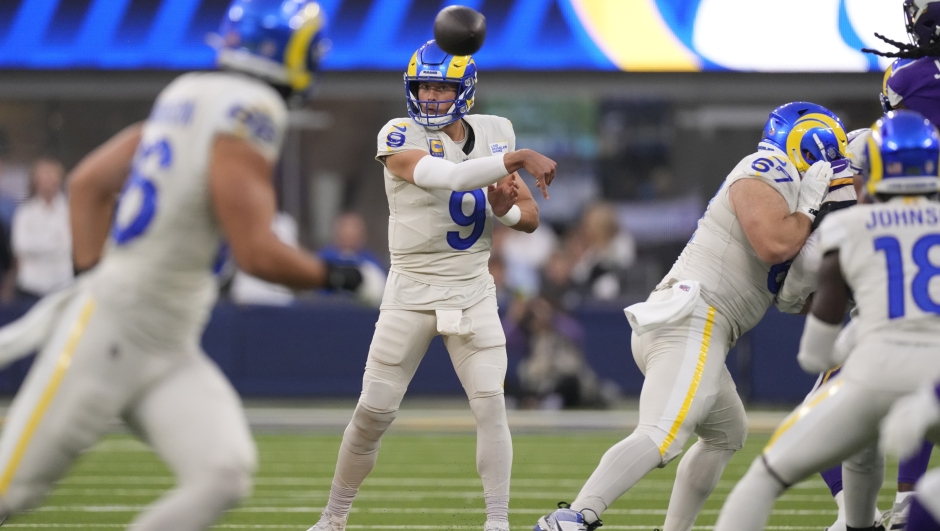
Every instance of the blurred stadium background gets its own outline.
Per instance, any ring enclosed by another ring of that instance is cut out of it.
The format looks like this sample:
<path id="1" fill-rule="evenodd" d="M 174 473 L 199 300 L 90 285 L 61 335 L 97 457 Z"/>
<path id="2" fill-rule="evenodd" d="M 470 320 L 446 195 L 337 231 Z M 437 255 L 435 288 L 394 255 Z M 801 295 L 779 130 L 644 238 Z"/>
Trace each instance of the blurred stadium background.
<path id="1" fill-rule="evenodd" d="M 492 269 L 499 283 L 511 342 L 512 372 L 508 387 L 521 406 L 604 405 L 616 396 L 637 394 L 641 380 L 629 353 L 629 328 L 620 310 L 627 303 L 644 298 L 673 262 L 726 173 L 743 154 L 752 153 L 769 110 L 789 100 L 811 100 L 835 110 L 850 129 L 867 126 L 879 115 L 878 97 L 885 60 L 859 51 L 864 46 L 878 46 L 875 30 L 898 40 L 905 39 L 900 6 L 885 0 L 476 0 L 462 2 L 486 14 L 489 39 L 476 58 L 481 74 L 476 112 L 500 114 L 513 120 L 520 147 L 535 148 L 560 162 L 551 201 L 541 202 L 543 226 L 534 236 L 497 233 Z M 214 51 L 206 44 L 229 0 L 4 0 L 0 6 L 0 219 L 8 233 L 16 206 L 30 194 L 30 167 L 41 157 L 54 158 L 70 169 L 84 154 L 123 127 L 146 117 L 155 94 L 183 70 L 213 68 Z M 377 129 L 390 118 L 405 113 L 401 73 L 414 49 L 430 38 L 433 17 L 449 0 L 323 0 L 331 44 L 314 102 L 294 112 L 286 152 L 277 174 L 283 235 L 313 252 L 320 249 L 387 264 L 387 212 L 379 165 L 373 159 Z M 245 288 L 229 281 L 204 343 L 245 396 L 355 396 L 376 312 L 318 293 L 298 297 Z M 802 320 L 771 311 L 764 323 L 740 341 L 729 362 L 747 401 L 792 404 L 811 386 L 812 377 L 802 374 L 793 360 Z M 459 395 L 462 391 L 440 343 L 436 342 L 412 385 L 412 394 Z M 22 364 L 0 374 L 0 391 L 11 394 L 26 370 Z M 25 308 L 8 285 L 0 320 L 10 320 Z M 532 383 L 553 376 L 551 389 Z"/>
<path id="2" fill-rule="evenodd" d="M 490 269 L 498 282 L 511 356 L 506 395 L 518 409 L 613 408 L 609 413 L 511 413 L 517 456 L 513 484 L 513 526 L 526 527 L 559 499 L 573 496 L 604 450 L 636 422 L 632 403 L 643 382 L 632 357 L 623 306 L 643 299 L 673 263 L 727 172 L 755 147 L 770 109 L 788 101 L 810 100 L 836 111 L 849 130 L 870 125 L 881 113 L 878 98 L 886 61 L 859 50 L 880 45 L 873 32 L 906 41 L 899 2 L 868 0 L 320 0 L 330 23 L 331 50 L 324 61 L 315 100 L 291 114 L 291 132 L 276 176 L 281 212 L 277 231 L 311 252 L 387 264 L 387 209 L 379 165 L 373 160 L 377 130 L 389 119 L 406 113 L 402 73 L 414 50 L 429 39 L 436 11 L 456 2 L 476 8 L 488 17 L 488 41 L 476 57 L 480 75 L 475 112 L 503 115 L 513 120 L 519 147 L 535 148 L 560 162 L 550 201 L 541 201 L 542 227 L 532 236 L 498 231 Z M 157 92 L 182 71 L 213 68 L 214 51 L 205 43 L 226 10 L 229 0 L 0 0 L 0 237 L 0 266 L 4 268 L 0 324 L 20 316 L 33 300 L 16 289 L 16 266 L 9 236 L 16 209 L 29 195 L 36 161 L 52 159 L 71 169 L 82 156 L 125 126 L 146 118 Z M 225 521 L 222 528 L 298 529 L 314 521 L 327 492 L 339 438 L 356 397 L 377 311 L 333 295 L 276 292 L 226 271 L 224 289 L 203 343 L 249 403 L 249 415 L 259 434 L 262 466 L 255 498 Z M 483 511 L 472 461 L 472 421 L 443 345 L 436 340 L 415 377 L 401 418 L 354 511 L 349 529 L 411 529 L 464 528 Z M 167 470 L 130 438 L 116 435 L 94 449 L 41 511 L 7 524 L 14 528 L 118 529 L 171 482 Z M 783 410 L 801 400 L 814 381 L 794 361 L 803 319 L 771 310 L 762 323 L 740 340 L 728 360 L 745 402 Z M 611 529 L 649 529 L 662 521 L 674 466 L 643 481 L 605 517 Z M 835 507 L 818 479 L 787 495 L 770 523 L 777 529 L 818 529 L 831 522 Z M 721 501 L 782 414 L 752 410 L 752 442 L 734 461 L 699 524 L 712 525 Z M 29 366 L 26 360 L 0 372 L 0 394 L 13 395 Z M 314 428 L 326 434 L 291 435 Z M 593 430 L 571 436 L 571 427 Z"/>

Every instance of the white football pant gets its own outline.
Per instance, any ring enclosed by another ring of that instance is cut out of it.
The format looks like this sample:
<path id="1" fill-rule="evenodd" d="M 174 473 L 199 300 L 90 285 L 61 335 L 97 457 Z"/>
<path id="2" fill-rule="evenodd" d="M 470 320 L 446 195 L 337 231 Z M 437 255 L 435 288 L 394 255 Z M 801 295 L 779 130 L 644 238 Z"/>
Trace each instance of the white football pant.
<path id="1" fill-rule="evenodd" d="M 435 311 L 381 310 L 370 349 L 363 379 L 363 390 L 353 417 L 344 434 L 332 486 L 327 512 L 342 519 L 346 516 L 362 482 L 375 465 L 381 437 L 394 419 L 405 392 L 438 329 Z M 507 365 L 504 334 L 497 311 L 495 297 L 487 297 L 463 312 L 463 318 L 471 321 L 469 334 L 463 335 L 450 335 L 443 338 L 459 379 L 468 397 L 477 425 L 477 468 L 483 483 L 488 520 L 506 520 L 508 515 L 509 485 L 512 460 L 512 447 L 506 416 L 503 387 Z"/>
<path id="2" fill-rule="evenodd" d="M 135 531 L 197 531 L 206 529 L 226 510 L 250 494 L 252 475 L 256 466 L 256 451 L 237 394 L 215 365 L 200 350 L 195 339 L 172 350 L 159 350 L 134 344 L 121 331 L 119 317 L 87 295 L 79 293 L 64 312 L 50 340 L 37 357 L 25 381 L 15 397 L 0 436 L 0 515 L 5 516 L 37 506 L 73 461 L 121 419 L 156 451 L 177 477 L 178 485 L 130 524 Z"/>
<path id="3" fill-rule="evenodd" d="M 680 464 L 663 531 L 683 531 L 690 529 L 700 509 L 720 478 L 721 473 L 733 453 L 743 447 L 746 436 L 747 422 L 745 411 L 725 362 L 730 343 L 730 324 L 711 306 L 700 298 L 692 313 L 677 324 L 659 327 L 641 336 L 632 335 L 632 348 L 635 361 L 645 377 L 640 397 L 639 425 L 633 433 L 608 451 L 571 506 L 576 510 L 589 509 L 598 515 L 651 470 L 665 465 L 680 454 L 693 432 L 700 438 Z M 669 294 L 667 290 L 651 294 L 650 302 Z"/>

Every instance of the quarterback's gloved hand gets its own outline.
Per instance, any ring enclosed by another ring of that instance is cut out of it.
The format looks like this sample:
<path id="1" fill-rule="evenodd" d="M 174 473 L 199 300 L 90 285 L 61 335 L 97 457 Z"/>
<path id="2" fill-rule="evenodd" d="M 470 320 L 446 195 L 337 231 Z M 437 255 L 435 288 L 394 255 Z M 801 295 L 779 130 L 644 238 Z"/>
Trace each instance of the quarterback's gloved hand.
<path id="1" fill-rule="evenodd" d="M 834 174 L 831 163 L 823 161 L 819 161 L 814 164 L 807 170 L 803 176 L 800 184 L 799 197 L 797 202 L 796 211 L 802 212 L 809 217 L 811 221 L 814 220 L 829 188 L 829 184 Z"/>
<path id="2" fill-rule="evenodd" d="M 926 432 L 940 423 L 940 398 L 934 385 L 922 387 L 916 392 L 899 399 L 893 406 L 889 413 L 881 423 L 880 446 L 884 452 L 894 455 L 903 460 L 912 456 L 921 448 Z"/>

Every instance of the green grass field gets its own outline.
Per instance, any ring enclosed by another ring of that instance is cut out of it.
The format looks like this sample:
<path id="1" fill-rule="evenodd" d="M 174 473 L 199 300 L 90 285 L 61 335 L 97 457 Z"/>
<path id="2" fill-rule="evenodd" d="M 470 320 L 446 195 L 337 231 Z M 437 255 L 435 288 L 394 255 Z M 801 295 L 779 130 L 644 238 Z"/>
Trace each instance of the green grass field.
<path id="1" fill-rule="evenodd" d="M 474 463 L 474 436 L 461 434 L 390 434 L 385 437 L 377 468 L 366 481 L 354 505 L 347 529 L 481 529 L 484 520 L 482 491 Z M 129 436 L 110 436 L 86 455 L 39 510 L 10 519 L 2 529 L 69 529 L 100 530 L 123 529 L 134 515 L 174 483 L 167 469 L 141 444 Z M 306 531 L 317 519 L 327 497 L 340 439 L 340 435 L 262 434 L 257 437 L 261 463 L 252 498 L 224 518 L 214 529 L 261 529 Z M 519 435 L 514 437 L 515 456 L 512 482 L 511 521 L 513 530 L 531 529 L 538 516 L 551 510 L 559 500 L 572 500 L 604 451 L 621 437 L 617 434 L 606 432 L 567 436 Z M 654 471 L 604 514 L 605 529 L 653 530 L 663 522 L 676 466 L 675 462 L 666 468 Z M 836 508 L 823 482 L 817 477 L 794 488 L 778 502 L 768 529 L 819 530 L 832 522 Z M 718 488 L 697 522 L 696 529 L 710 529 L 727 493 L 765 443 L 768 436 L 757 433 L 730 464 Z M 888 471 L 879 506 L 886 510 L 894 497 L 893 469 Z"/>

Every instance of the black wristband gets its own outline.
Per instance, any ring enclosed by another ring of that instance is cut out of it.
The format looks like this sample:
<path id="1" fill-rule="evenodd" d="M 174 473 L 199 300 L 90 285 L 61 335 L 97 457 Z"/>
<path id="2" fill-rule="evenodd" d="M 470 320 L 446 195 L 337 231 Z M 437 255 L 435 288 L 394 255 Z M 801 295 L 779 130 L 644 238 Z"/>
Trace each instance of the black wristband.
<path id="1" fill-rule="evenodd" d="M 363 279 L 362 275 L 358 267 L 330 263 L 326 263 L 327 273 L 327 289 L 354 291 L 362 284 Z"/>
<path id="2" fill-rule="evenodd" d="M 855 200 L 846 200 L 844 201 L 835 201 L 823 203 L 820 208 L 812 225 L 813 232 L 821 223 L 825 216 L 832 212 L 853 206 L 858 202 Z"/>

